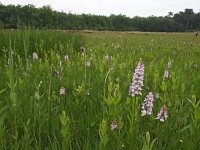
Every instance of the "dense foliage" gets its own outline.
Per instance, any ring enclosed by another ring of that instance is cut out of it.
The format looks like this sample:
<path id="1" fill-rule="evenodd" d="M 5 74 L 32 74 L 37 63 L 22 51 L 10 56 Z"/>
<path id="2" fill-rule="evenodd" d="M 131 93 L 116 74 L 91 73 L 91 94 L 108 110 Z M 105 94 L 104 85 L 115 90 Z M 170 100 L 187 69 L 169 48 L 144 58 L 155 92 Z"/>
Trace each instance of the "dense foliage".
<path id="1" fill-rule="evenodd" d="M 0 27 L 3 28 L 14 28 L 14 29 L 26 26 L 30 26 L 32 28 L 47 28 L 54 29 L 77 30 L 81 30 L 85 29 L 92 30 L 99 30 L 132 31 L 149 31 L 170 32 L 198 30 L 200 29 L 200 13 L 194 13 L 192 9 L 187 9 L 186 8 L 184 12 L 180 11 L 179 13 L 173 14 L 171 11 L 166 17 L 157 17 L 153 16 L 147 17 L 139 17 L 137 16 L 132 18 L 122 15 L 111 15 L 108 17 L 88 14 L 84 14 L 80 15 L 55 11 L 49 6 L 45 6 L 41 8 L 37 8 L 33 5 L 20 6 L 20 5 L 14 6 L 16 5 L 6 5 L 0 4 Z"/>
<path id="2" fill-rule="evenodd" d="M 199 72 L 200 62 L 200 40 L 197 33 L 194 35 L 190 33 L 145 33 L 109 32 L 71 33 L 60 31 L 36 31 L 2 30 L 0 33 L 0 149 L 13 149 L 17 150 L 30 149 L 79 150 L 118 150 L 122 149 L 133 150 L 141 149 L 146 150 L 176 149 L 195 150 L 199 149 L 200 141 L 200 92 L 200 76 Z"/>

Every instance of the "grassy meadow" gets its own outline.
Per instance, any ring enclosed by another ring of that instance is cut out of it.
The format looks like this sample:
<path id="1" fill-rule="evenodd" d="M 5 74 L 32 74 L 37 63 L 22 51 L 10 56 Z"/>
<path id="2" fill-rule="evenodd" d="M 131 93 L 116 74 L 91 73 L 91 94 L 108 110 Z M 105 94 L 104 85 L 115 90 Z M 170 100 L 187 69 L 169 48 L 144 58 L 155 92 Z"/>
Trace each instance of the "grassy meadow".
<path id="1" fill-rule="evenodd" d="M 56 150 L 93 150 L 97 149 L 104 150 L 141 150 L 163 150 L 172 149 L 199 150 L 200 141 L 200 37 L 192 33 L 157 33 L 123 32 L 76 32 L 41 30 L 0 30 L 0 149 L 35 150 L 45 150 L 49 149 Z M 143 75 L 139 74 L 143 83 L 140 90 L 142 94 L 130 95 L 129 89 L 137 70 L 138 63 L 142 63 L 144 67 Z M 144 105 L 145 97 L 148 102 L 148 92 L 152 92 L 153 96 L 152 105 Z M 152 107 L 151 114 L 142 116 L 141 113 L 143 105 L 145 109 Z M 164 120 L 158 119 L 158 114 L 163 115 L 162 111 L 166 113 Z M 166 106 L 165 109 L 160 109 Z"/>

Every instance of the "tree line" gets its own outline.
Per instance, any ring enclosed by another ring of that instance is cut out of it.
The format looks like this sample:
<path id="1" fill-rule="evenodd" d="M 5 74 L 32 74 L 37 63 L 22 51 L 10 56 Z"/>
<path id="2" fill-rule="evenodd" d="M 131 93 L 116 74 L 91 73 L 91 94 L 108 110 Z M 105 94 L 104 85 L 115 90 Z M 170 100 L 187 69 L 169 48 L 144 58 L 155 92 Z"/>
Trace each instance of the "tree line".
<path id="1" fill-rule="evenodd" d="M 139 31 L 162 32 L 178 32 L 200 30 L 200 12 L 194 13 L 193 9 L 186 9 L 174 14 L 170 11 L 167 16 L 163 16 L 157 17 L 156 16 L 142 17 L 136 16 L 132 18 L 128 17 L 124 15 L 115 15 L 105 16 L 86 14 L 76 14 L 61 12 L 53 10 L 50 6 L 44 6 L 40 8 L 36 8 L 35 6 L 30 4 L 25 6 L 17 5 L 18 6 L 12 5 L 4 5 L 0 3 L 0 28 L 9 29 L 15 29 L 23 27 L 28 26 L 32 28 L 43 29 L 50 29 L 73 30 L 99 30 L 122 31 Z"/>

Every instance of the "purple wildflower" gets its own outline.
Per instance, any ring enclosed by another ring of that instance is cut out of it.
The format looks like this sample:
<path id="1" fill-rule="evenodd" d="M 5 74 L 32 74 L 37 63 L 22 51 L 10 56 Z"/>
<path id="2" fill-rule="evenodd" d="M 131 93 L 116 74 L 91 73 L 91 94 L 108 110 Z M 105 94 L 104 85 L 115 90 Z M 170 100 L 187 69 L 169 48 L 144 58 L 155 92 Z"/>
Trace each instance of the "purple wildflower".
<path id="1" fill-rule="evenodd" d="M 154 119 L 158 119 L 162 122 L 163 122 L 167 119 L 168 115 L 167 114 L 167 110 L 166 105 L 163 105 L 163 106 L 157 116 L 158 117 Z"/>
<path id="2" fill-rule="evenodd" d="M 154 98 L 154 96 L 152 92 L 149 92 L 149 93 L 146 97 L 142 105 L 141 116 L 147 116 L 152 114 L 152 110 Z"/>
<path id="3" fill-rule="evenodd" d="M 85 48 L 84 47 L 80 47 L 80 52 L 83 56 L 85 52 Z"/>
<path id="4" fill-rule="evenodd" d="M 163 77 L 163 80 L 165 80 L 169 77 L 169 73 L 168 70 L 165 70 Z"/>
<path id="5" fill-rule="evenodd" d="M 118 126 L 117 125 L 116 121 L 112 121 L 111 128 L 112 132 L 113 131 L 116 129 L 117 129 Z"/>
<path id="6" fill-rule="evenodd" d="M 129 88 L 129 96 L 130 94 L 133 98 L 135 95 L 142 95 L 141 91 L 142 89 L 141 87 L 143 86 L 144 70 L 144 64 L 141 58 L 135 70 L 135 73 L 133 75 L 132 82 Z"/>
<path id="7" fill-rule="evenodd" d="M 60 72 L 57 70 L 54 71 L 54 76 L 58 78 L 60 77 Z"/>
<path id="8" fill-rule="evenodd" d="M 33 59 L 36 60 L 38 59 L 38 56 L 36 52 L 33 52 Z"/>
<path id="9" fill-rule="evenodd" d="M 61 87 L 59 91 L 60 95 L 64 95 L 65 93 L 65 88 L 63 87 Z"/>

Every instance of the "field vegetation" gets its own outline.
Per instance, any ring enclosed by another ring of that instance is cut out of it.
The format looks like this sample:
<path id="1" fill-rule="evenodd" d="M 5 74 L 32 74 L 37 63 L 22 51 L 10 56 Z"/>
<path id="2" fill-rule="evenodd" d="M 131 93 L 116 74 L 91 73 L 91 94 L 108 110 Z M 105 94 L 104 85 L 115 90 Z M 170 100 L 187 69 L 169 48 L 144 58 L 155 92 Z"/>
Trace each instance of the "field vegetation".
<path id="1" fill-rule="evenodd" d="M 197 33 L 154 33 L 132 32 L 72 32 L 41 30 L 0 30 L 0 149 L 39 149 L 43 150 L 48 149 L 85 149 L 89 150 L 100 149 L 104 150 L 137 149 L 149 150 L 156 149 L 176 149 L 195 150 L 199 149 L 200 141 L 200 67 L 200 39 Z"/>

